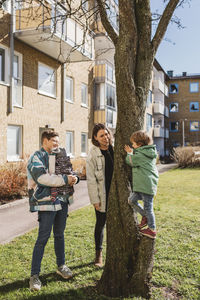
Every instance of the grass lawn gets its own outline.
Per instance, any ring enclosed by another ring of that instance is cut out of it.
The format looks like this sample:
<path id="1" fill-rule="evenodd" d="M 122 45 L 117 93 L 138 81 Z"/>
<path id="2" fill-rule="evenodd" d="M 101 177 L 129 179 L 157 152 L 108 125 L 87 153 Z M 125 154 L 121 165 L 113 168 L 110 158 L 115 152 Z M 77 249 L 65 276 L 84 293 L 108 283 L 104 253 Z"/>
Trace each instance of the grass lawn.
<path id="1" fill-rule="evenodd" d="M 157 223 L 158 234 L 156 242 L 156 248 L 154 270 L 152 281 L 152 298 L 157 300 L 166 299 L 200 299 L 200 187 L 200 169 L 180 169 L 168 171 L 160 176 L 159 187 L 157 196 L 155 200 L 155 211 Z M 0 245 L 0 300 L 28 299 L 39 299 L 43 300 L 58 299 L 76 300 L 81 299 L 89 300 L 106 299 L 112 299 L 103 296 L 97 295 L 95 285 L 101 276 L 102 270 L 98 270 L 93 266 L 94 250 L 93 230 L 95 221 L 93 208 L 90 206 L 71 213 L 69 217 L 66 232 L 66 253 L 67 263 L 74 273 L 74 277 L 68 281 L 63 280 L 55 274 L 56 267 L 53 246 L 53 239 L 51 238 L 48 243 L 45 250 L 45 254 L 42 262 L 41 279 L 43 286 L 40 292 L 33 292 L 29 291 L 28 284 L 30 273 L 30 268 L 32 252 L 38 230 L 34 230 L 6 245 Z M 130 297 L 125 299 L 138 299 L 140 298 Z"/>

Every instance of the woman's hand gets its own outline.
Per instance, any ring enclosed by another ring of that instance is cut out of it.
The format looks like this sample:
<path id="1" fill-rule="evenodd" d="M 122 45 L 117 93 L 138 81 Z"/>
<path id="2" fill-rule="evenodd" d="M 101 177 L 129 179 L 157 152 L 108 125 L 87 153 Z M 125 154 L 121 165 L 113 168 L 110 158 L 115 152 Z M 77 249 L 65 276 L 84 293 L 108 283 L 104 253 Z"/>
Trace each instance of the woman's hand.
<path id="1" fill-rule="evenodd" d="M 101 207 L 101 204 L 100 203 L 97 203 L 93 204 L 95 209 L 98 211 L 100 211 Z"/>

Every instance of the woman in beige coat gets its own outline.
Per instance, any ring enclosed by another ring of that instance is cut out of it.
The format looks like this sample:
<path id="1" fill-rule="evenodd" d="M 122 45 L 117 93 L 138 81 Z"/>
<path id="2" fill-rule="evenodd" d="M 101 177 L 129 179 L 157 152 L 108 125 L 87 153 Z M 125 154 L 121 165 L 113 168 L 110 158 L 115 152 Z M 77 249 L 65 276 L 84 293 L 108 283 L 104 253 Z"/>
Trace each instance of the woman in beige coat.
<path id="1" fill-rule="evenodd" d="M 88 156 L 86 163 L 86 168 L 88 191 L 90 200 L 93 205 L 95 209 L 96 219 L 95 229 L 94 233 L 95 239 L 95 248 L 96 252 L 95 265 L 101 268 L 102 264 L 102 249 L 103 237 L 104 229 L 106 221 L 106 213 L 108 201 L 108 197 L 112 178 L 113 170 L 113 148 L 111 144 L 111 136 L 109 131 L 104 124 L 99 123 L 94 126 L 92 134 L 92 141 L 93 145 Z"/>

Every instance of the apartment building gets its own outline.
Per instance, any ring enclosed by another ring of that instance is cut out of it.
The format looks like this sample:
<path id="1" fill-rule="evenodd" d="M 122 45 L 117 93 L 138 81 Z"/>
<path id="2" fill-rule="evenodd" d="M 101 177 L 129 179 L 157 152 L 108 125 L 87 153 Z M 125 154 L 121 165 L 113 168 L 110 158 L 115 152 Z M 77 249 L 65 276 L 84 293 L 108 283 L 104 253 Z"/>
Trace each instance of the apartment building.
<path id="1" fill-rule="evenodd" d="M 169 111 L 168 106 L 166 105 L 169 94 L 168 91 L 168 87 L 166 83 L 167 75 L 160 65 L 157 60 L 154 61 L 153 74 L 153 115 L 154 121 L 153 138 L 155 145 L 156 143 L 158 153 L 161 158 L 169 155 L 168 141 L 169 137 L 169 125 L 168 127 Z"/>
<path id="2" fill-rule="evenodd" d="M 171 149 L 178 146 L 183 146 L 196 145 L 200 143 L 200 113 L 199 109 L 200 99 L 200 74 L 188 74 L 184 71 L 181 75 L 173 76 L 173 71 L 168 71 L 168 76 L 167 82 L 169 89 L 169 97 L 167 100 L 167 104 L 169 108 L 169 136 L 168 147 Z"/>
<path id="3" fill-rule="evenodd" d="M 114 57 L 115 50 L 112 42 L 105 30 L 102 24 L 99 16 L 97 15 L 92 28 L 95 33 L 94 39 L 95 49 L 95 65 L 93 69 L 94 90 L 93 99 L 93 123 L 97 123 L 99 122 L 103 123 L 110 129 L 113 134 L 115 133 L 117 118 L 116 84 L 115 80 Z M 153 122 L 152 83 L 151 81 L 150 89 L 147 101 L 146 111 L 146 115 L 144 123 L 144 129 L 148 131 L 151 137 L 153 134 Z M 119 29 L 118 18 L 119 13 L 118 8 L 118 0 L 107 0 L 107 2 L 109 9 L 107 13 L 108 18 L 115 31 L 118 33 Z"/>
<path id="4" fill-rule="evenodd" d="M 94 38 L 95 60 L 95 65 L 93 69 L 93 124 L 101 122 L 105 124 L 113 133 L 115 132 L 117 117 L 116 85 L 115 78 L 114 59 L 114 55 L 115 51 L 114 46 L 111 40 L 107 34 L 101 22 L 100 16 L 96 15 L 93 23 L 92 28 L 95 34 Z M 107 0 L 109 8 L 107 12 L 108 17 L 114 29 L 118 32 L 118 0 Z"/>
<path id="5" fill-rule="evenodd" d="M 29 5 L 24 2 L 16 3 L 12 0 L 7 0 L 0 11 L 0 101 L 1 105 L 0 118 L 1 139 L 0 152 L 0 164 L 9 161 L 16 161 L 38 149 L 40 145 L 41 134 L 46 128 L 51 128 L 59 132 L 61 145 L 66 148 L 68 154 L 74 157 L 86 156 L 88 149 L 88 119 L 90 114 L 91 100 L 91 87 L 89 81 L 89 75 L 93 67 L 94 51 L 94 44 L 93 33 L 88 29 L 83 43 L 81 43 L 85 24 L 74 18 L 63 19 L 62 15 L 66 15 L 66 8 L 62 5 L 48 0 L 46 7 L 40 6 L 36 1 Z"/>

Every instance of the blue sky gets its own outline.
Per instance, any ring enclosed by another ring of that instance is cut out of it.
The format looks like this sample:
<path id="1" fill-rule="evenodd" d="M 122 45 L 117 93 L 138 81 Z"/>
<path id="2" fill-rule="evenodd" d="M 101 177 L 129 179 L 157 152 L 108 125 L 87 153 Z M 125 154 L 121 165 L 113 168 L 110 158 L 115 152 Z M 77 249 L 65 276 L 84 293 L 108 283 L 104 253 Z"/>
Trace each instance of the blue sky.
<path id="1" fill-rule="evenodd" d="M 182 29 L 178 29 L 176 24 L 169 24 L 169 26 L 165 36 L 159 47 L 157 52 L 156 57 L 158 61 L 165 71 L 169 70 L 173 70 L 175 75 L 182 74 L 182 72 L 186 72 L 190 74 L 196 73 L 200 74 L 200 0 L 191 0 L 189 5 L 185 3 L 184 8 L 180 7 L 175 11 L 175 15 L 181 19 L 181 23 L 186 28 Z M 158 10 L 160 13 L 163 9 L 163 0 L 151 0 L 152 13 Z M 166 41 L 168 40 L 172 42 Z"/>

